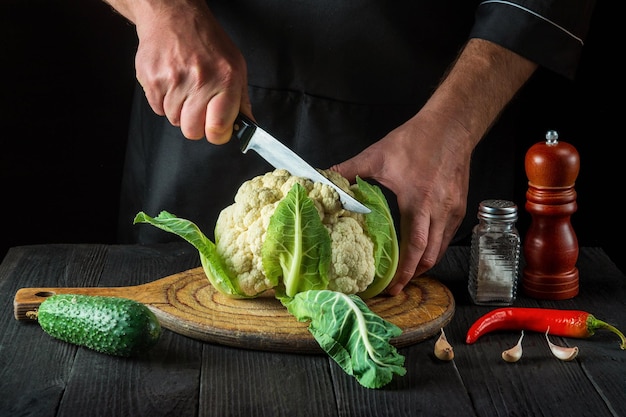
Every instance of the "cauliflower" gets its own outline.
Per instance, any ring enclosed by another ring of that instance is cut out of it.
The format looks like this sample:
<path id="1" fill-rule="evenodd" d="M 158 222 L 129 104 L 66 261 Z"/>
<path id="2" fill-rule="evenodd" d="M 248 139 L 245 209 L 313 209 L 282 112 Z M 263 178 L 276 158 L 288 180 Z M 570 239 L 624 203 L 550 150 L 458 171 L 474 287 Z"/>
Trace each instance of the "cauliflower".
<path id="1" fill-rule="evenodd" d="M 394 374 L 405 375 L 404 359 L 390 342 L 403 332 L 399 327 L 374 314 L 363 300 L 381 293 L 391 280 L 397 268 L 399 247 L 389 207 L 381 190 L 357 177 L 356 185 L 350 186 L 347 180 L 334 172 L 324 171 L 328 178 L 368 207 L 372 211 L 364 215 L 344 210 L 335 190 L 331 187 L 293 176 L 284 170 L 276 170 L 247 181 L 239 189 L 233 204 L 223 209 L 216 221 L 214 243 L 192 222 L 163 210 L 155 219 L 140 211 L 133 223 L 148 223 L 181 237 L 197 248 L 206 276 L 217 291 L 232 298 L 252 298 L 272 288 L 276 297 L 298 321 L 311 321 L 309 329 L 321 347 L 350 375 L 354 375 L 363 386 L 377 388 L 387 384 Z"/>
<path id="2" fill-rule="evenodd" d="M 242 184 L 235 197 L 233 204 L 222 210 L 215 227 L 216 250 L 228 269 L 238 278 L 239 289 L 247 296 L 253 296 L 266 290 L 274 288 L 275 284 L 265 275 L 262 257 L 262 249 L 270 221 L 280 201 L 282 201 L 296 183 L 302 186 L 313 203 L 321 221 L 328 232 L 331 242 L 331 259 L 328 277 L 328 289 L 349 294 L 361 293 L 373 282 L 375 275 L 374 243 L 366 232 L 365 215 L 352 212 L 343 209 L 337 193 L 332 187 L 303 178 L 291 176 L 287 170 L 278 169 L 249 180 Z M 326 176 L 350 194 L 354 195 L 347 180 L 337 173 L 330 171 L 323 171 Z"/>
<path id="3" fill-rule="evenodd" d="M 236 194 L 233 204 L 223 209 L 218 217 L 215 228 L 215 242 L 211 242 L 194 223 L 163 210 L 155 219 L 140 211 L 135 218 L 135 223 L 148 223 L 184 238 L 199 250 L 201 261 L 207 276 L 217 290 L 231 297 L 254 297 L 273 288 L 279 297 L 293 298 L 297 293 L 310 290 L 327 290 L 369 298 L 382 292 L 394 276 L 398 261 L 399 248 L 392 217 L 386 200 L 380 189 L 358 178 L 354 186 L 339 174 L 331 171 L 320 171 L 336 184 L 370 208 L 371 212 L 366 215 L 344 210 L 335 188 L 303 178 L 290 175 L 287 170 L 277 169 L 244 182 Z"/>

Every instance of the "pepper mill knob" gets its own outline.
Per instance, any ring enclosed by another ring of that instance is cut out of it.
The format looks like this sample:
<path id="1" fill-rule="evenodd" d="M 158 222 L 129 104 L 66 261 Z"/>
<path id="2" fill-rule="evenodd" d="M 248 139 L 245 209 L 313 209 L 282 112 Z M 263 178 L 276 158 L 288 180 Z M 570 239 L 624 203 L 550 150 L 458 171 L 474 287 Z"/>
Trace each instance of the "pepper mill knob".
<path id="1" fill-rule="evenodd" d="M 556 300 L 572 298 L 579 293 L 579 274 L 576 266 L 579 250 L 577 238 L 570 221 L 573 213 L 577 210 L 576 193 L 574 186 L 580 167 L 579 153 L 572 145 L 558 140 L 558 133 L 551 130 L 546 133 L 546 141 L 535 144 L 528 151 L 525 158 L 525 167 L 528 183 L 525 208 L 531 215 L 531 223 L 524 240 L 523 249 L 525 264 L 522 275 L 522 289 L 525 294 L 535 298 Z"/>

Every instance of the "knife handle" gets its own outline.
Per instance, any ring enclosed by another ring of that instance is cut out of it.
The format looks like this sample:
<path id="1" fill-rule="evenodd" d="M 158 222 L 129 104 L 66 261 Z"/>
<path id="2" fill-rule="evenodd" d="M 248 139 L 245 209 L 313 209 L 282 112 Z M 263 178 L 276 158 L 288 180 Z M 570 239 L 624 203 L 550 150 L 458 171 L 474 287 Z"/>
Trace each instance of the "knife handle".
<path id="1" fill-rule="evenodd" d="M 249 142 L 257 127 L 257 125 L 250 119 L 241 113 L 240 112 L 234 122 L 232 138 L 237 138 L 240 142 L 240 147 L 245 154 Z"/>

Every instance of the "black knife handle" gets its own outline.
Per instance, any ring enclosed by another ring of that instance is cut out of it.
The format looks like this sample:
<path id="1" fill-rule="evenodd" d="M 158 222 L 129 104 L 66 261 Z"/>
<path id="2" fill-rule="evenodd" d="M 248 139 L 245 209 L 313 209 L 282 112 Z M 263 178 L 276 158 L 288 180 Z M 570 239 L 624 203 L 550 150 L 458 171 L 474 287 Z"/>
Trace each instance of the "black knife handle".
<path id="1" fill-rule="evenodd" d="M 239 140 L 242 151 L 246 150 L 249 142 L 257 127 L 255 123 L 247 117 L 240 112 L 234 122 L 232 138 L 235 138 Z"/>

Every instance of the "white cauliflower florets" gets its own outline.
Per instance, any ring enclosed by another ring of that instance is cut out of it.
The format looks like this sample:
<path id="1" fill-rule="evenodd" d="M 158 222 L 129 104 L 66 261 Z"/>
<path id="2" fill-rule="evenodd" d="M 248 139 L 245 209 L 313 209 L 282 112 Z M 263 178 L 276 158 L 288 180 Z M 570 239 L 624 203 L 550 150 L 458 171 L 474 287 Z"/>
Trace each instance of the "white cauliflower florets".
<path id="1" fill-rule="evenodd" d="M 240 290 L 251 297 L 273 287 L 264 274 L 262 265 L 261 250 L 270 219 L 278 204 L 291 189 L 295 182 L 300 183 L 314 203 L 323 223 L 328 230 L 331 238 L 331 263 L 328 289 L 350 294 L 364 291 L 374 279 L 375 271 L 372 241 L 364 230 L 364 215 L 344 210 L 337 193 L 332 187 L 303 178 L 291 176 L 288 171 L 278 169 L 249 180 L 242 184 L 235 197 L 235 202 L 223 210 L 218 218 L 215 230 L 216 250 L 228 269 L 237 276 Z M 348 181 L 339 174 L 331 171 L 323 171 L 333 182 L 351 194 Z"/>
<path id="2" fill-rule="evenodd" d="M 332 256 L 328 289 L 349 294 L 357 293 L 365 290 L 373 280 L 375 273 L 375 268 L 373 254 L 373 244 L 370 238 L 364 233 L 363 226 L 355 219 L 351 217 L 339 217 L 336 223 L 326 226 L 329 230 L 331 238 Z"/>

